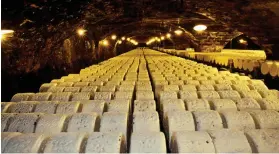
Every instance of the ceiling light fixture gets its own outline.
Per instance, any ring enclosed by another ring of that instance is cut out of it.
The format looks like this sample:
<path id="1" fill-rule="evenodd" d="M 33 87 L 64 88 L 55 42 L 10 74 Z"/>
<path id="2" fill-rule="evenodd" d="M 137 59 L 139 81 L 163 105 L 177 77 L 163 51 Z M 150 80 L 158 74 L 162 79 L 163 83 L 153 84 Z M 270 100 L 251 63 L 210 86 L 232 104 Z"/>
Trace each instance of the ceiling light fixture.
<path id="1" fill-rule="evenodd" d="M 171 36 L 170 32 L 169 34 L 168 32 L 166 35 L 167 38 L 170 38 Z"/>
<path id="2" fill-rule="evenodd" d="M 117 36 L 116 35 L 112 35 L 111 38 L 112 40 L 116 40 Z"/>
<path id="3" fill-rule="evenodd" d="M 85 35 L 86 30 L 81 28 L 77 30 L 78 35 L 82 36 Z"/>
<path id="4" fill-rule="evenodd" d="M 179 29 L 178 29 L 174 31 L 175 34 L 179 36 L 180 35 L 184 32 L 183 31 Z"/>
<path id="5" fill-rule="evenodd" d="M 203 25 L 196 25 L 196 27 L 195 25 L 193 29 L 198 32 L 201 32 L 207 29 L 207 26 Z"/>

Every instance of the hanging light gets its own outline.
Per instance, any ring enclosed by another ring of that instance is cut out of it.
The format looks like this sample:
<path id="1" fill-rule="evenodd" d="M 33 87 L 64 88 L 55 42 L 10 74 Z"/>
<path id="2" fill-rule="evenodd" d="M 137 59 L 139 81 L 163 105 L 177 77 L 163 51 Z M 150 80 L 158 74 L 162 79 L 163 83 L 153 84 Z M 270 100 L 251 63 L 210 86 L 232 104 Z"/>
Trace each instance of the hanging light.
<path id="1" fill-rule="evenodd" d="M 165 40 L 165 37 L 163 36 L 161 36 L 161 40 Z"/>
<path id="2" fill-rule="evenodd" d="M 180 35 L 184 32 L 183 31 L 179 29 L 178 29 L 174 31 L 175 34 L 179 36 Z"/>
<path id="3" fill-rule="evenodd" d="M 118 40 L 118 44 L 122 44 L 122 41 L 120 40 Z"/>
<path id="4" fill-rule="evenodd" d="M 112 35 L 111 38 L 112 40 L 116 40 L 117 36 L 116 35 Z"/>
<path id="5" fill-rule="evenodd" d="M 126 38 L 123 36 L 121 39 L 124 41 Z"/>
<path id="6" fill-rule="evenodd" d="M 78 35 L 82 36 L 85 35 L 86 30 L 81 28 L 77 30 Z"/>
<path id="7" fill-rule="evenodd" d="M 130 41 L 132 39 L 128 38 L 127 37 L 127 41 Z"/>
<path id="8" fill-rule="evenodd" d="M 109 44 L 108 40 L 103 40 L 102 43 L 103 46 L 108 46 Z"/>
<path id="9" fill-rule="evenodd" d="M 193 29 L 198 32 L 201 32 L 207 29 L 207 26 L 203 25 L 196 25 L 196 27 L 195 25 Z"/>
<path id="10" fill-rule="evenodd" d="M 239 41 L 238 42 L 242 44 L 247 44 L 247 41 L 243 39 L 239 39 Z"/>
<path id="11" fill-rule="evenodd" d="M 6 38 L 6 36 L 10 37 L 9 36 L 11 37 L 11 34 L 15 33 L 14 32 L 14 30 L 1 30 L 1 36 L 0 34 L 1 40 Z"/>
<path id="12" fill-rule="evenodd" d="M 169 33 L 167 33 L 166 36 L 167 38 L 171 38 L 171 34 Z"/>

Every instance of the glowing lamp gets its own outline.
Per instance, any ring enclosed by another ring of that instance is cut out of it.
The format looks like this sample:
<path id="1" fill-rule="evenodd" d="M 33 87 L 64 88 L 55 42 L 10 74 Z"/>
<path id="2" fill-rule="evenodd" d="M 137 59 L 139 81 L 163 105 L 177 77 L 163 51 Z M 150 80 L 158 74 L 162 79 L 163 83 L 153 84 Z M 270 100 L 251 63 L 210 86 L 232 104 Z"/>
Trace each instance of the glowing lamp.
<path id="1" fill-rule="evenodd" d="M 207 29 L 207 26 L 203 25 L 196 25 L 196 27 L 195 25 L 193 29 L 198 32 L 199 32 L 203 31 Z"/>

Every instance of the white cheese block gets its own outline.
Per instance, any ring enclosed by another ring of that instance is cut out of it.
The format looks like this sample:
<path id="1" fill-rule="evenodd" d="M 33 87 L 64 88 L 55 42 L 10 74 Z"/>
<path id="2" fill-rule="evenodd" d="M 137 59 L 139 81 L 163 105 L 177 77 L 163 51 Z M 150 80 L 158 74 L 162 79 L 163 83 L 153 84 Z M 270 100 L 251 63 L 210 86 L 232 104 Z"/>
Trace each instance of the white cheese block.
<path id="1" fill-rule="evenodd" d="M 246 97 L 254 98 L 256 100 L 262 99 L 261 95 L 256 91 L 258 90 L 252 90 L 248 91 L 241 91 L 239 92 L 242 98 L 248 98 Z"/>
<path id="2" fill-rule="evenodd" d="M 75 82 L 73 86 L 76 87 L 85 87 L 89 85 L 89 82 Z"/>
<path id="3" fill-rule="evenodd" d="M 225 90 L 223 91 L 218 91 L 218 92 L 220 96 L 220 98 L 225 99 L 234 99 L 241 98 L 240 94 L 236 91 L 234 90 Z"/>
<path id="4" fill-rule="evenodd" d="M 72 87 L 74 84 L 74 82 L 70 82 L 66 81 L 68 82 L 63 82 L 58 84 L 57 86 L 60 87 Z"/>
<path id="5" fill-rule="evenodd" d="M 39 91 L 40 92 L 47 92 L 49 88 L 53 86 L 53 87 L 57 86 L 57 83 L 45 83 L 41 85 Z"/>
<path id="6" fill-rule="evenodd" d="M 215 147 L 216 153 L 251 153 L 252 151 L 251 147 L 250 147 L 249 143 L 244 134 L 244 132 L 240 131 L 233 130 L 229 130 L 223 129 L 224 130 L 219 130 L 209 131 L 209 133 L 213 141 Z"/>
<path id="7" fill-rule="evenodd" d="M 8 143 L 6 145 L 4 149 L 3 153 L 40 153 L 42 152 L 40 148 L 43 143 L 43 142 L 46 137 L 45 135 L 40 134 L 28 133 L 30 134 L 26 134 L 18 135 L 10 139 Z"/>
<path id="8" fill-rule="evenodd" d="M 252 149 L 253 153 L 278 153 L 279 149 L 279 130 L 277 129 L 254 129 L 256 130 L 251 130 L 246 132 L 248 140 L 249 140 L 250 144 L 251 146 L 252 144 Z"/>
<path id="9" fill-rule="evenodd" d="M 105 110 L 105 101 L 99 100 L 90 100 L 88 101 L 81 101 L 82 107 L 82 111 L 80 112 L 87 113 L 94 112 L 100 115 L 101 117 L 102 115 Z"/>
<path id="10" fill-rule="evenodd" d="M 197 91 L 196 85 L 180 85 L 180 89 L 183 91 Z"/>
<path id="11" fill-rule="evenodd" d="M 43 113 L 54 114 L 56 111 L 57 106 L 58 102 L 56 101 L 45 101 L 38 103 L 35 108 L 34 111 L 34 112 L 39 113 Z"/>
<path id="12" fill-rule="evenodd" d="M 155 111 L 148 111 L 144 112 L 134 112 L 133 117 L 133 127 L 132 131 L 135 132 L 144 132 L 148 131 L 155 132 L 160 132 L 160 128 L 159 119 L 158 113 Z"/>
<path id="13" fill-rule="evenodd" d="M 136 100 L 150 100 L 154 99 L 154 93 L 151 91 L 137 91 L 136 94 Z"/>
<path id="14" fill-rule="evenodd" d="M 10 112 L 9 109 L 12 104 L 14 104 L 14 102 L 1 102 L 1 113 L 6 113 Z"/>
<path id="15" fill-rule="evenodd" d="M 64 92 L 80 92 L 81 88 L 79 87 L 65 87 Z"/>
<path id="16" fill-rule="evenodd" d="M 33 112 L 33 110 L 38 102 L 32 101 L 34 102 L 23 102 L 12 104 L 10 105 L 9 112 L 12 113 L 29 113 Z"/>
<path id="17" fill-rule="evenodd" d="M 128 124 L 128 115 L 127 113 L 113 112 L 105 112 L 102 117 L 101 119 L 100 128 L 100 132 L 108 132 L 106 133 L 113 132 L 122 133 L 124 136 L 125 148 L 127 144 L 128 132 L 129 131 Z"/>
<path id="18" fill-rule="evenodd" d="M 223 128 L 223 125 L 222 120 L 218 112 L 216 111 L 212 111 L 208 110 L 210 111 L 194 111 L 193 114 L 195 119 L 196 129 L 196 130 L 200 131 L 203 130 L 218 130 Z"/>
<path id="19" fill-rule="evenodd" d="M 68 132 L 66 133 L 62 132 L 64 133 L 59 133 L 52 136 L 49 139 L 46 143 L 44 150 L 44 153 L 77 153 L 81 152 L 81 145 L 85 135 L 84 133 L 72 133 L 74 132 L 68 133 Z"/>
<path id="20" fill-rule="evenodd" d="M 37 122 L 40 116 L 40 114 L 27 113 L 25 114 L 20 114 L 16 115 L 11 118 L 10 119 L 9 124 L 9 128 L 8 126 L 7 132 L 16 132 L 27 133 L 31 133 L 35 132 L 35 127 L 36 129 Z"/>
<path id="21" fill-rule="evenodd" d="M 135 100 L 134 103 L 134 110 L 132 111 L 137 112 L 152 111 L 156 111 L 156 104 L 155 100 Z"/>
<path id="22" fill-rule="evenodd" d="M 107 111 L 110 112 L 124 112 L 129 113 L 130 111 L 130 101 L 128 100 L 112 100 L 108 102 L 107 105 Z"/>
<path id="23" fill-rule="evenodd" d="M 131 136 L 130 148 L 129 152 L 132 153 L 167 153 L 166 144 L 164 133 L 160 132 L 133 132 Z"/>
<path id="24" fill-rule="evenodd" d="M 208 99 L 216 99 L 220 98 L 219 94 L 217 93 L 219 92 L 213 91 L 200 91 L 198 92 L 199 98 Z"/>
<path id="25" fill-rule="evenodd" d="M 94 95 L 94 100 L 111 100 L 112 98 L 112 93 L 110 92 L 96 92 Z"/>
<path id="26" fill-rule="evenodd" d="M 35 94 L 33 93 L 18 93 L 16 94 L 12 97 L 11 102 L 14 102 L 27 101 L 32 98 L 32 96 Z"/>
<path id="27" fill-rule="evenodd" d="M 70 92 L 58 92 L 56 93 L 52 93 L 51 99 L 49 100 L 56 101 L 69 101 L 71 99 L 72 93 Z"/>
<path id="28" fill-rule="evenodd" d="M 167 137 L 170 143 L 171 140 L 171 137 L 173 133 L 173 132 L 182 131 L 195 131 L 195 125 L 192 113 L 189 111 L 171 111 L 167 113 L 164 119 L 164 127 L 166 134 Z"/>
<path id="29" fill-rule="evenodd" d="M 59 92 L 63 92 L 65 88 L 66 87 L 62 87 L 52 86 L 54 87 L 50 87 L 47 91 L 48 92 L 56 93 Z"/>
<path id="30" fill-rule="evenodd" d="M 57 115 L 58 114 L 66 114 L 75 113 L 79 111 L 80 103 L 78 102 L 61 102 L 60 104 L 59 102 L 56 110 Z"/>
<path id="31" fill-rule="evenodd" d="M 267 110 L 272 110 L 279 111 L 279 99 L 275 98 L 277 99 L 268 98 L 264 98 L 262 99 L 258 99 L 258 103 L 259 103 L 262 109 Z"/>
<path id="32" fill-rule="evenodd" d="M 9 119 L 14 119 L 12 118 L 16 115 L 15 114 L 11 114 L 1 113 L 1 132 L 6 132 L 10 124 L 10 122 L 11 120 Z"/>
<path id="33" fill-rule="evenodd" d="M 246 130 L 255 129 L 255 125 L 254 121 L 252 117 L 248 112 L 242 111 L 223 111 L 225 112 L 221 112 L 221 114 L 224 119 L 226 128 L 234 130 Z"/>
<path id="34" fill-rule="evenodd" d="M 160 101 L 161 103 L 162 100 L 169 99 L 177 99 L 177 92 L 173 91 L 161 91 L 159 95 Z"/>
<path id="35" fill-rule="evenodd" d="M 251 114 L 255 122 L 256 126 L 256 128 L 261 129 L 268 129 L 266 128 L 274 129 L 278 129 L 279 127 L 279 113 L 275 111 L 271 110 L 263 110 L 261 111 L 250 111 Z"/>
<path id="36" fill-rule="evenodd" d="M 81 91 L 79 92 L 96 92 L 98 88 L 98 86 L 88 86 L 86 87 L 81 87 Z"/>
<path id="37" fill-rule="evenodd" d="M 21 133 L 15 132 L 1 132 L 1 152 L 3 153 L 5 149 L 5 148 L 8 143 L 10 139 L 16 136 L 21 135 Z"/>
<path id="38" fill-rule="evenodd" d="M 207 132 L 201 131 L 178 131 L 177 133 L 176 131 L 172 137 L 171 150 L 172 153 L 215 153 L 215 150 L 212 139 L 211 138 Z"/>
<path id="39" fill-rule="evenodd" d="M 133 91 L 117 91 L 116 93 L 115 91 L 114 98 L 115 99 L 124 99 L 132 101 L 133 97 Z"/>
<path id="40" fill-rule="evenodd" d="M 73 114 L 70 118 L 69 122 L 68 123 L 67 132 L 86 132 L 90 133 L 96 131 L 98 131 L 100 126 L 100 118 L 97 113 L 79 113 L 77 114 Z"/>
<path id="41" fill-rule="evenodd" d="M 212 99 L 211 101 L 210 99 L 210 104 L 211 104 L 214 110 L 219 111 L 227 111 L 229 110 L 236 111 L 237 109 L 235 102 L 230 99 Z"/>
<path id="42" fill-rule="evenodd" d="M 207 85 L 201 84 L 203 85 L 197 85 L 197 90 L 200 91 L 212 91 L 210 90 L 214 91 L 214 89 L 213 85 L 211 85 L 207 84 L 209 85 L 205 84 Z"/>
<path id="43" fill-rule="evenodd" d="M 75 93 L 72 93 L 71 101 L 75 101 L 88 100 L 93 99 L 92 93 L 88 92 L 79 92 Z"/>
<path id="44" fill-rule="evenodd" d="M 257 101 L 255 99 L 251 98 L 240 98 L 236 99 L 233 99 L 235 102 L 238 109 L 239 110 L 261 110 L 261 108 Z"/>
<path id="45" fill-rule="evenodd" d="M 66 118 L 66 116 L 65 115 L 55 114 L 45 114 L 47 115 L 42 115 L 38 121 L 37 124 L 36 128 L 35 133 L 42 133 L 53 134 L 58 133 L 63 131 L 64 126 L 64 122 Z"/>
<path id="46" fill-rule="evenodd" d="M 98 132 L 94 132 L 88 136 L 88 139 L 86 143 L 85 149 L 85 153 L 125 153 L 126 151 L 125 145 L 124 142 L 124 138 L 123 134 L 119 133 L 108 133 Z"/>
<path id="47" fill-rule="evenodd" d="M 178 94 L 179 98 L 185 100 L 198 99 L 198 95 L 196 91 L 179 91 Z"/>
<path id="48" fill-rule="evenodd" d="M 114 92 L 116 89 L 117 88 L 113 85 L 108 85 L 104 86 L 101 86 L 99 89 L 100 92 Z"/>
<path id="49" fill-rule="evenodd" d="M 32 101 L 48 101 L 52 94 L 53 93 L 48 92 L 44 92 L 42 93 L 37 93 L 33 95 L 30 99 Z"/>
<path id="50" fill-rule="evenodd" d="M 207 100 L 205 99 L 194 99 L 192 100 L 186 100 L 186 103 L 185 104 L 188 111 L 192 111 L 205 110 L 210 110 L 210 106 Z"/>

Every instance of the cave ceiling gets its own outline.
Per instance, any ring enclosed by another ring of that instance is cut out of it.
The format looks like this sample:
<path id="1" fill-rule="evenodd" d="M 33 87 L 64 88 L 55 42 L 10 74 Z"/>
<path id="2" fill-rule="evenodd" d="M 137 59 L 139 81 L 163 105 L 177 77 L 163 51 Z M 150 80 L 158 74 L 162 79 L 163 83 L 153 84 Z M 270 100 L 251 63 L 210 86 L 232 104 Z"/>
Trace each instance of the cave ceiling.
<path id="1" fill-rule="evenodd" d="M 208 27 L 208 32 L 224 32 L 236 34 L 244 33 L 251 37 L 259 40 L 263 44 L 270 44 L 278 42 L 279 38 L 279 0 L 206 0 L 202 1 L 198 0 L 82 0 L 23 0 L 16 3 L 7 1 L 2 1 L 2 29 L 14 29 L 16 32 L 15 36 L 27 41 L 39 43 L 46 43 L 48 38 L 55 38 L 50 41 L 58 41 L 53 44 L 58 44 L 66 38 L 74 34 L 76 29 L 83 26 L 94 34 L 92 39 L 100 40 L 114 33 L 121 35 L 143 35 L 148 36 L 158 32 L 164 33 L 179 27 L 184 29 L 193 35 L 192 39 L 201 39 L 203 36 L 196 35 L 192 29 L 195 24 L 206 24 Z M 44 45 L 37 44 L 39 47 Z"/>

